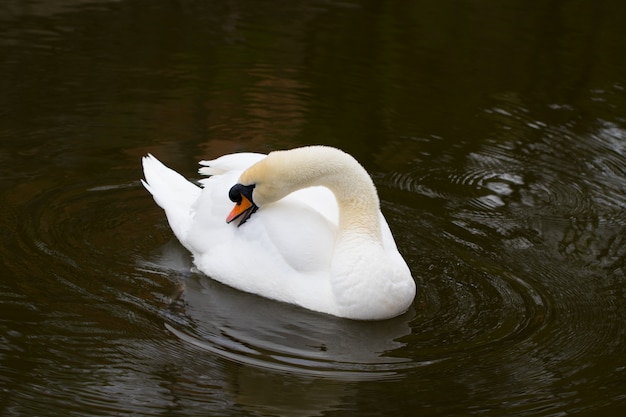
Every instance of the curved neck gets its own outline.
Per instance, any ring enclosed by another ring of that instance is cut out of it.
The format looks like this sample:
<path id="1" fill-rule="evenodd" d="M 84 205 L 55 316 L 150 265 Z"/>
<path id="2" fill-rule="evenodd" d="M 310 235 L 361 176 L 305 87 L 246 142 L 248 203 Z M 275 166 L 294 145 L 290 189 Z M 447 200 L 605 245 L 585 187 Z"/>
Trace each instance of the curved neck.
<path id="1" fill-rule="evenodd" d="M 339 209 L 339 238 L 347 236 L 367 236 L 380 241 L 381 235 L 379 213 L 380 204 L 375 186 L 367 171 L 350 155 L 338 149 L 324 146 L 312 146 L 284 151 L 271 152 L 266 158 L 245 172 L 240 179 L 245 182 L 249 176 L 249 182 L 256 182 L 254 198 L 268 202 L 275 201 L 299 189 L 314 186 L 323 186 L 329 188 L 335 196 Z M 269 179 L 264 186 L 264 177 L 268 178 L 272 178 L 271 185 Z"/>
<path id="2" fill-rule="evenodd" d="M 310 147 L 305 151 L 309 154 L 320 152 L 320 158 L 315 160 L 309 158 L 310 164 L 300 163 L 301 176 L 305 179 L 304 183 L 308 186 L 315 185 L 324 186 L 330 189 L 336 198 L 339 210 L 339 238 L 363 236 L 380 241 L 381 237 L 379 214 L 380 205 L 378 195 L 372 179 L 364 168 L 350 155 L 334 148 L 324 147 Z"/>
<path id="3" fill-rule="evenodd" d="M 363 181 L 358 188 L 352 188 L 349 190 L 341 189 L 337 190 L 326 184 L 320 184 L 328 187 L 334 194 L 338 204 L 339 212 L 339 238 L 349 234 L 358 236 L 361 235 L 380 240 L 381 236 L 379 213 L 379 200 L 374 186 L 369 176 L 367 176 L 367 181 Z M 340 173 L 339 177 L 344 179 L 345 173 Z"/>

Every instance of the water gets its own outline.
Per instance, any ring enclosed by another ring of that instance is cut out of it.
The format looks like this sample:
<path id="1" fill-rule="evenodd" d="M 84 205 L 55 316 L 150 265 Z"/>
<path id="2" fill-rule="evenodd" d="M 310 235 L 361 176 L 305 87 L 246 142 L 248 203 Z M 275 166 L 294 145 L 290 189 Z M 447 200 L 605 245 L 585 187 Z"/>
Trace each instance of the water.
<path id="1" fill-rule="evenodd" d="M 523 1 L 437 3 L 376 1 L 255 2 L 42 0 L 29 2 L 5 1 L 0 8 L 0 227 L 0 410 L 3 415 L 71 415 L 490 416 L 621 415 L 626 409 L 626 212 L 626 36 L 622 20 L 626 6 L 616 2 L 551 2 L 530 7 Z M 188 254 L 173 238 L 164 216 L 140 184 L 140 157 L 149 151 L 190 178 L 196 178 L 196 161 L 235 151 L 265 151 L 316 143 L 338 146 L 353 154 L 372 174 L 379 189 L 384 212 L 418 284 L 419 294 L 406 315 L 379 323 L 352 322 L 309 312 L 230 289 L 194 271 Z"/>

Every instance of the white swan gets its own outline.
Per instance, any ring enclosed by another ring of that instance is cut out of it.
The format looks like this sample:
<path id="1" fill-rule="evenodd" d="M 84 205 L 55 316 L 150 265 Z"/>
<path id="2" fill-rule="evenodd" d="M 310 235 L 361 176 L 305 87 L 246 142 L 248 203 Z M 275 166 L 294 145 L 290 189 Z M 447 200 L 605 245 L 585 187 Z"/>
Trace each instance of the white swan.
<path id="1" fill-rule="evenodd" d="M 313 146 L 273 152 L 267 155 L 246 153 L 226 155 L 211 161 L 201 161 L 200 173 L 211 176 L 200 181 L 203 187 L 198 187 L 150 155 L 143 158 L 144 185 L 165 212 L 171 228 L 181 243 L 192 253 L 196 266 L 210 277 L 235 288 L 316 311 L 352 319 L 371 320 L 391 318 L 406 311 L 414 299 L 416 288 L 408 266 L 399 253 L 389 228 L 379 208 L 379 201 L 373 181 L 362 166 L 351 156 L 337 149 L 323 146 Z"/>

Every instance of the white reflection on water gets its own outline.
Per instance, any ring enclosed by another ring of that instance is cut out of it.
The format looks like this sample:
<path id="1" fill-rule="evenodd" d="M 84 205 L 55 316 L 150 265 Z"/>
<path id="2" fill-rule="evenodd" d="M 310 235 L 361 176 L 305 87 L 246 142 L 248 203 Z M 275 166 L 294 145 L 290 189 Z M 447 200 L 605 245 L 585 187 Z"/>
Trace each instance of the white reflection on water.
<path id="1" fill-rule="evenodd" d="M 165 326 L 181 340 L 205 351 L 239 363 L 280 372 L 334 379 L 376 379 L 397 377 L 397 371 L 418 365 L 401 353 L 406 344 L 402 339 L 411 333 L 410 321 L 414 314 L 410 312 L 396 319 L 380 322 L 362 322 L 340 319 L 238 291 L 216 282 L 201 274 L 190 272 L 188 256 L 180 246 L 172 243 L 162 246 L 159 257 L 146 266 L 179 270 L 184 288 L 168 317 L 171 321 Z"/>

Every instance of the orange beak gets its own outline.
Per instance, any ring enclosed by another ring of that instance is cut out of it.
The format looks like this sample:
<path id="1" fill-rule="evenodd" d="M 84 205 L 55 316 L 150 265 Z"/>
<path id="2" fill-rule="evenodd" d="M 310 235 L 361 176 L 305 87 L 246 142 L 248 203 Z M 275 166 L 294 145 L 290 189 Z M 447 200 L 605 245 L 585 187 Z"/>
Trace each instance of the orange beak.
<path id="1" fill-rule="evenodd" d="M 231 223 L 232 221 L 245 214 L 244 220 L 240 224 L 242 223 L 255 211 L 256 207 L 249 199 L 242 195 L 241 196 L 241 201 L 235 205 L 227 217 L 226 220 L 227 223 Z"/>

